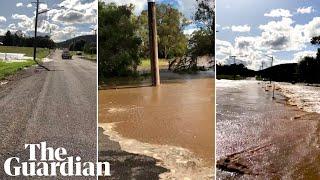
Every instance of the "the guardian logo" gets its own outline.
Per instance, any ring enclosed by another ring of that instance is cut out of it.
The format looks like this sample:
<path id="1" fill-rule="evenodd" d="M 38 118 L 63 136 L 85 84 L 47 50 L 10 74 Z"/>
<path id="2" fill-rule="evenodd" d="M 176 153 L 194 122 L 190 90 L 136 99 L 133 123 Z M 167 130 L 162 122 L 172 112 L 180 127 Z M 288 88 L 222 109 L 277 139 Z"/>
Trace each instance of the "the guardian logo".
<path id="1" fill-rule="evenodd" d="M 81 157 L 77 156 L 75 158 L 71 156 L 67 157 L 67 150 L 61 147 L 56 149 L 50 147 L 46 147 L 46 142 L 42 142 L 39 144 L 26 144 L 24 149 L 29 150 L 29 158 L 27 162 L 20 162 L 20 157 L 12 157 L 7 159 L 4 164 L 4 169 L 6 174 L 10 176 L 41 176 L 45 177 L 64 176 L 110 176 L 110 164 L 107 162 L 99 162 L 95 163 L 91 162 L 81 162 Z M 36 153 L 37 149 L 40 150 L 40 159 L 36 159 Z"/>

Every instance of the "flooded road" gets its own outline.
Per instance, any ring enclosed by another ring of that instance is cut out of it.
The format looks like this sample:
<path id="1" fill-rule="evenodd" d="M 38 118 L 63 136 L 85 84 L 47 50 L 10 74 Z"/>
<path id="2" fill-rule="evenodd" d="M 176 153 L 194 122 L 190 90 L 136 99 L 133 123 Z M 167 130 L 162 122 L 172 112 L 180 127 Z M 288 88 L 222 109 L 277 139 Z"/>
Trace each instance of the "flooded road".
<path id="1" fill-rule="evenodd" d="M 176 169 L 176 173 L 187 176 L 188 173 L 194 173 L 195 177 L 201 173 L 205 177 L 212 178 L 213 174 L 214 150 L 214 82 L 213 78 L 189 78 L 191 79 L 175 80 L 164 83 L 159 87 L 136 87 L 102 90 L 99 91 L 99 124 L 107 130 L 109 136 L 120 143 L 124 149 L 127 144 L 129 150 L 149 155 L 162 160 L 172 171 L 172 168 Z M 192 167 L 197 172 L 191 171 Z"/>
<path id="2" fill-rule="evenodd" d="M 273 101 L 271 91 L 265 91 L 264 85 L 260 84 L 256 81 L 241 81 L 217 80 L 217 123 L 216 127 L 217 165 L 218 169 L 217 174 L 217 179 L 228 179 L 232 178 L 243 179 L 294 179 L 298 178 L 305 179 L 319 179 L 320 175 L 320 167 L 319 124 L 320 118 L 319 114 L 303 112 L 296 107 L 288 105 L 286 99 L 277 93 Z"/>

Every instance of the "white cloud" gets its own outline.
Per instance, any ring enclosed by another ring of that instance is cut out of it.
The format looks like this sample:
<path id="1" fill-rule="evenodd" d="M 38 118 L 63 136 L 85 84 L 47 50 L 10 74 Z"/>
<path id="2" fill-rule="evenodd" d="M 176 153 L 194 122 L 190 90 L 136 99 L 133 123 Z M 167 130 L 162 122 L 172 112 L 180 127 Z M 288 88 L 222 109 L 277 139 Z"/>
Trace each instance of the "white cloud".
<path id="1" fill-rule="evenodd" d="M 80 31 L 74 26 L 66 26 L 68 27 L 61 28 L 55 31 L 53 31 L 52 35 L 52 39 L 57 42 L 59 42 L 63 41 L 67 39 L 73 38 L 75 35 L 78 36 L 85 35 L 89 35 L 93 33 L 90 31 Z"/>
<path id="2" fill-rule="evenodd" d="M 97 0 L 65 0 L 59 2 L 58 6 L 59 8 L 50 7 L 46 4 L 42 4 L 39 6 L 40 10 L 51 9 L 48 12 L 39 16 L 38 29 L 39 35 L 47 35 L 51 32 L 51 37 L 54 41 L 59 42 L 77 36 L 92 34 L 94 33 L 89 29 L 90 26 L 94 28 L 96 23 L 97 9 Z M 4 33 L 8 30 L 15 32 L 21 29 L 24 34 L 33 36 L 34 28 L 34 22 L 35 14 L 29 16 L 22 14 L 12 14 L 11 18 L 13 20 L 9 26 L 6 27 L 8 29 L 0 28 L 0 34 Z M 0 16 L 0 22 L 5 22 L 7 18 Z M 31 3 L 27 4 L 26 2 L 25 6 L 29 8 L 33 7 Z M 81 25 L 88 23 L 88 29 Z M 16 6 L 23 6 L 23 4 L 17 3 Z"/>
<path id="3" fill-rule="evenodd" d="M 15 24 L 13 23 L 11 24 L 7 27 L 11 30 L 16 31 L 16 29 L 17 29 Z"/>
<path id="4" fill-rule="evenodd" d="M 234 25 L 231 27 L 232 31 L 237 32 L 250 32 L 251 28 L 249 25 L 244 25 L 234 26 Z"/>
<path id="5" fill-rule="evenodd" d="M 134 11 L 134 13 L 138 15 L 138 14 L 142 13 L 141 12 L 147 4 L 147 1 L 143 0 L 104 0 L 104 2 L 108 3 L 112 3 L 112 2 L 117 4 L 118 5 L 124 5 L 133 4 L 135 8 Z"/>
<path id="6" fill-rule="evenodd" d="M 259 41 L 260 45 L 259 45 L 261 48 L 274 50 L 275 51 L 289 51 L 300 50 L 304 48 L 305 46 L 306 41 L 308 41 L 306 35 L 305 35 L 303 26 L 299 25 L 293 25 L 294 21 L 290 18 L 283 18 L 279 21 L 271 21 L 268 23 L 264 25 L 260 25 L 259 27 L 262 31 Z"/>
<path id="7" fill-rule="evenodd" d="M 185 33 L 183 34 L 190 35 L 195 31 L 200 30 L 197 28 L 191 28 L 190 29 L 186 29 L 182 32 Z"/>
<path id="8" fill-rule="evenodd" d="M 34 23 L 33 22 L 33 18 L 29 18 L 28 16 L 19 14 L 13 14 L 12 17 L 12 19 L 20 21 L 16 24 L 18 24 L 18 27 L 24 29 L 26 31 L 32 29 Z"/>
<path id="9" fill-rule="evenodd" d="M 21 3 L 17 3 L 16 6 L 17 7 L 22 7 L 23 5 L 23 3 L 19 2 Z"/>
<path id="10" fill-rule="evenodd" d="M 39 11 L 43 10 L 47 10 L 48 9 L 48 5 L 46 4 L 41 3 L 40 5 L 39 3 Z"/>
<path id="11" fill-rule="evenodd" d="M 293 62 L 297 62 L 301 61 L 304 57 L 308 56 L 311 57 L 316 57 L 316 52 L 314 51 L 301 51 L 294 54 Z"/>
<path id="12" fill-rule="evenodd" d="M 320 34 L 320 17 L 314 17 L 313 20 L 312 20 L 307 24 L 302 27 L 306 36 L 308 39 L 309 41 L 312 37 L 319 36 Z"/>
<path id="13" fill-rule="evenodd" d="M 134 12 L 136 15 L 140 14 L 142 10 L 144 10 L 147 6 L 147 0 L 104 0 L 104 2 L 109 3 L 113 2 L 117 4 L 118 5 L 122 5 L 133 4 L 135 7 Z M 194 14 L 196 5 L 196 1 L 194 0 L 175 0 L 175 2 L 177 2 L 179 9 L 187 18 L 191 18 Z M 211 4 L 213 7 L 214 3 L 213 0 Z M 172 2 L 174 2 L 173 0 Z"/>
<path id="14" fill-rule="evenodd" d="M 230 42 L 222 40 L 216 39 L 215 44 L 216 42 L 216 50 L 217 48 L 216 54 L 217 62 L 224 63 L 224 60 L 219 61 L 220 58 L 219 57 L 228 57 L 234 53 L 235 51 L 234 47 L 233 46 Z M 221 58 L 223 59 L 225 58 Z"/>
<path id="15" fill-rule="evenodd" d="M 264 16 L 271 17 L 291 17 L 292 15 L 289 10 L 283 9 L 272 9 L 269 13 L 265 13 Z"/>
<path id="16" fill-rule="evenodd" d="M 311 6 L 309 7 L 302 7 L 297 9 L 297 13 L 304 14 L 309 14 L 314 11 L 313 7 Z"/>
<path id="17" fill-rule="evenodd" d="M 231 29 L 230 26 L 224 26 L 223 25 L 222 30 L 227 30 Z"/>
<path id="18" fill-rule="evenodd" d="M 69 1 L 64 1 L 59 4 L 60 7 L 64 7 L 61 9 L 53 9 L 51 10 L 47 13 L 49 17 L 51 17 L 54 22 L 57 22 L 62 24 L 75 25 L 75 24 L 96 23 L 97 10 L 96 3 L 97 5 L 97 0 L 90 2 L 85 3 L 80 0 L 67 0 Z"/>
<path id="19" fill-rule="evenodd" d="M 177 0 L 178 3 L 180 7 L 179 8 L 179 9 L 186 17 L 191 18 L 194 14 L 195 13 L 196 1 L 194 0 Z M 212 2 L 211 0 L 212 4 L 209 4 L 213 6 L 213 0 Z"/>
<path id="20" fill-rule="evenodd" d="M 4 16 L 0 16 L 0 24 L 2 22 L 6 22 L 7 20 Z"/>
<path id="21" fill-rule="evenodd" d="M 316 17 L 306 24 L 295 24 L 291 18 L 286 18 L 285 17 L 277 21 L 271 21 L 263 25 L 259 25 L 259 29 L 263 32 L 256 36 L 240 36 L 236 37 L 233 43 L 225 41 L 216 40 L 217 54 L 217 63 L 232 63 L 229 57 L 231 55 L 237 55 L 237 62 L 240 62 L 244 64 L 249 68 L 258 70 L 263 61 L 267 66 L 271 60 L 265 54 L 271 55 L 277 52 L 291 52 L 295 53 L 293 59 L 284 60 L 275 58 L 274 64 L 287 63 L 299 62 L 300 59 L 305 56 L 315 56 L 315 51 L 305 51 L 305 49 L 310 42 L 311 37 L 320 36 L 320 17 Z"/>

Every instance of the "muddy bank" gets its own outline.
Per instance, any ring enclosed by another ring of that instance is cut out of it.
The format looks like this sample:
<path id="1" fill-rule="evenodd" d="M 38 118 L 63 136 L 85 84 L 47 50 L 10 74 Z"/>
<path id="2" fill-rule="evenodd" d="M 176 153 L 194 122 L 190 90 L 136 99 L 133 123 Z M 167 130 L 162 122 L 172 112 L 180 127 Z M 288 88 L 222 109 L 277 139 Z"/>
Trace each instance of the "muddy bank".
<path id="1" fill-rule="evenodd" d="M 217 169 L 217 178 L 224 179 L 274 179 L 293 179 L 297 178 L 308 179 L 316 179 L 320 177 L 319 152 L 319 127 L 320 115 L 316 113 L 310 113 L 302 111 L 295 106 L 291 106 L 283 95 L 276 91 L 275 99 L 272 99 L 272 92 L 269 90 L 265 91 L 265 86 L 255 81 L 230 81 L 222 80 L 217 82 Z"/>

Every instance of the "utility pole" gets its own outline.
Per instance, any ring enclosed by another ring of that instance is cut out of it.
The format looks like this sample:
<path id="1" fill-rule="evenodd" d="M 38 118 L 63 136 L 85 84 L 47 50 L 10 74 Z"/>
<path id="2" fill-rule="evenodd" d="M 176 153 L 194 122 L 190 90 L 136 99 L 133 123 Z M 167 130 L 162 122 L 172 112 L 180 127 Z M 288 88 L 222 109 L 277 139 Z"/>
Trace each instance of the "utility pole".
<path id="1" fill-rule="evenodd" d="M 273 65 L 274 57 L 273 56 L 265 55 L 266 56 L 270 58 L 271 60 L 271 66 L 270 67 L 274 66 Z M 272 81 L 271 75 L 272 73 L 270 68 L 269 77 L 270 83 L 271 85 Z"/>
<path id="2" fill-rule="evenodd" d="M 234 70 L 233 68 L 233 78 L 235 81 L 236 77 L 236 56 L 231 56 L 229 57 L 233 59 Z"/>
<path id="3" fill-rule="evenodd" d="M 32 2 L 32 3 L 36 4 L 36 9 L 35 20 L 34 41 L 33 45 L 34 44 L 33 60 L 41 67 L 49 71 L 51 70 L 46 67 L 40 64 L 36 59 L 37 43 L 37 36 L 38 20 L 38 15 L 44 13 L 48 11 L 49 10 L 45 10 L 41 12 L 39 12 L 39 4 L 40 4 L 39 0 L 35 1 L 37 2 Z"/>
<path id="4" fill-rule="evenodd" d="M 149 38 L 150 54 L 151 64 L 152 84 L 154 86 L 159 86 L 160 84 L 159 61 L 158 63 L 158 52 L 157 33 L 156 13 L 156 9 L 155 0 L 148 0 L 148 14 L 149 34 Z"/>
<path id="5" fill-rule="evenodd" d="M 36 63 L 37 61 L 36 62 L 36 57 L 37 41 L 37 31 L 38 23 L 39 7 L 39 0 L 37 0 L 36 5 L 36 10 L 35 19 L 35 23 L 34 38 L 34 51 L 33 55 L 34 55 L 33 59 Z"/>
<path id="6" fill-rule="evenodd" d="M 267 55 L 270 59 L 271 57 L 271 66 L 270 67 L 274 66 L 273 65 L 274 57 L 273 56 L 269 56 Z M 270 77 L 269 76 L 270 80 L 270 85 L 272 82 L 272 77 L 271 79 L 272 74 L 271 76 L 272 73 L 270 68 L 270 75 L 269 73 Z"/>

